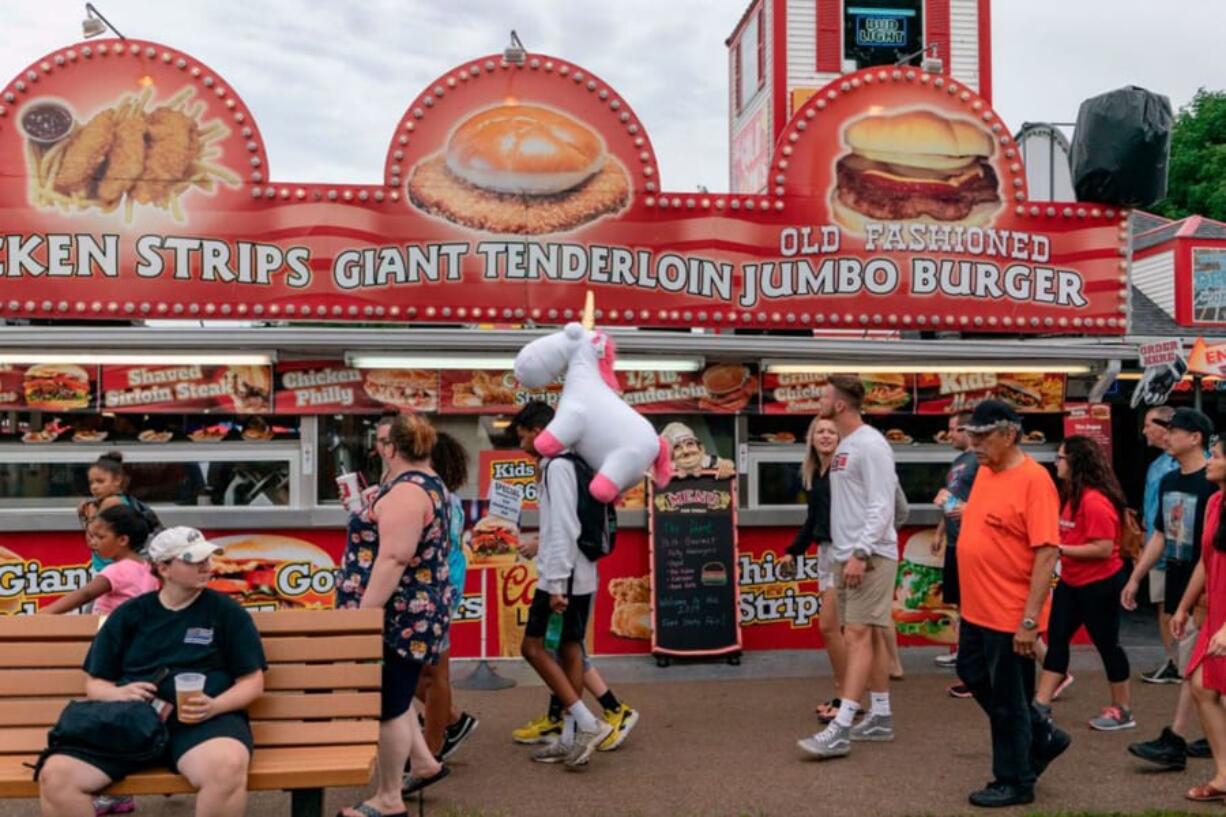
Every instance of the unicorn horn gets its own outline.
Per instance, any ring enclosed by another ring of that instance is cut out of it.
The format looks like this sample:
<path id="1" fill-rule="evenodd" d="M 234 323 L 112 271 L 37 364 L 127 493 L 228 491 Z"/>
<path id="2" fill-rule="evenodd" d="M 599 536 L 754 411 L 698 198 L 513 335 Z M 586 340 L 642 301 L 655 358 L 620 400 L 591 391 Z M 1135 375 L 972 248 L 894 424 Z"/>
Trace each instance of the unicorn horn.
<path id="1" fill-rule="evenodd" d="M 581 324 L 584 329 L 590 331 L 594 329 L 595 321 L 594 293 L 589 289 L 586 293 L 585 303 L 582 315 Z"/>

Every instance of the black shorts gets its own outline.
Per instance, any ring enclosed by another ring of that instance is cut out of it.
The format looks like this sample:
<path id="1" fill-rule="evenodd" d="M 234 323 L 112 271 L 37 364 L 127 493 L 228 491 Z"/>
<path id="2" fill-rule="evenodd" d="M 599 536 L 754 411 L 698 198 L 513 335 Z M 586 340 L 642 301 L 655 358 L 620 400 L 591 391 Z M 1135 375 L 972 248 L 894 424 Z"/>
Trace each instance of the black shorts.
<path id="1" fill-rule="evenodd" d="M 168 723 L 169 731 L 169 741 L 167 751 L 163 757 L 153 761 L 142 763 L 134 763 L 111 757 L 104 758 L 91 754 L 87 755 L 69 750 L 57 752 L 83 761 L 99 769 L 114 783 L 133 773 L 154 767 L 167 766 L 178 772 L 178 761 L 189 751 L 207 741 L 219 738 L 231 738 L 245 745 L 249 756 L 253 753 L 253 737 L 246 713 L 228 712 L 201 723 L 186 725 L 178 722 L 173 715 Z"/>
<path id="2" fill-rule="evenodd" d="M 947 605 L 956 606 L 960 605 L 960 586 L 956 550 L 956 546 L 948 544 L 945 549 L 942 580 L 942 598 Z"/>
<path id="3" fill-rule="evenodd" d="M 577 642 L 582 644 L 585 640 L 588 620 L 591 604 L 591 594 L 569 596 L 569 601 L 563 616 L 563 625 L 560 643 Z M 550 595 L 539 589 L 534 594 L 525 628 L 525 637 L 542 638 L 546 635 L 549 619 L 552 612 L 550 605 Z"/>
<path id="4" fill-rule="evenodd" d="M 1166 577 L 1164 611 L 1169 614 L 1174 614 L 1177 610 L 1190 581 L 1195 568 L 1195 562 L 1177 562 L 1168 560 L 1165 570 Z"/>
<path id="5" fill-rule="evenodd" d="M 403 657 L 385 644 L 383 649 L 380 721 L 393 720 L 408 711 L 413 701 L 423 668 L 424 663 Z"/>

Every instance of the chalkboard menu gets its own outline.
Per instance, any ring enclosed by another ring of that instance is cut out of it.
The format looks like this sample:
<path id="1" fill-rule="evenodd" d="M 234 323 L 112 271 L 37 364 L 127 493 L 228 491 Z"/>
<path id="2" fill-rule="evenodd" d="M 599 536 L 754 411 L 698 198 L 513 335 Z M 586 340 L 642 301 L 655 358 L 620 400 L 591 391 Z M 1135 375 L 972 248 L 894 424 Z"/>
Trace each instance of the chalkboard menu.
<path id="1" fill-rule="evenodd" d="M 653 651 L 658 656 L 681 655 L 723 655 L 741 652 L 736 561 L 736 495 L 734 479 L 716 479 L 713 475 L 675 479 L 666 488 L 652 491 L 650 506 L 653 624 Z"/>

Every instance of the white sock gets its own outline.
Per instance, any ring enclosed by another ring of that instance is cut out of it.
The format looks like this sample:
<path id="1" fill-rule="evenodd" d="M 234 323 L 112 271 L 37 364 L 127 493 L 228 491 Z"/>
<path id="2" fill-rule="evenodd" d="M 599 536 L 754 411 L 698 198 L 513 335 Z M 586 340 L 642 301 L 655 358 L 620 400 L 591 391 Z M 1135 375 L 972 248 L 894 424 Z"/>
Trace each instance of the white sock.
<path id="1" fill-rule="evenodd" d="M 871 707 L 870 711 L 872 715 L 881 716 L 891 716 L 890 697 L 888 692 L 879 693 L 877 692 L 870 692 Z"/>
<path id="2" fill-rule="evenodd" d="M 843 697 L 841 702 L 838 714 L 833 722 L 843 728 L 850 728 L 853 724 L 856 713 L 861 709 L 860 705 L 856 702 Z"/>
<path id="3" fill-rule="evenodd" d="M 568 709 L 568 712 L 574 719 L 578 729 L 589 732 L 598 730 L 598 723 L 595 717 L 585 705 L 582 701 L 578 701 Z"/>
<path id="4" fill-rule="evenodd" d="M 559 741 L 562 746 L 572 746 L 574 742 L 574 738 L 576 726 L 574 717 L 568 712 L 563 715 L 563 729 Z"/>

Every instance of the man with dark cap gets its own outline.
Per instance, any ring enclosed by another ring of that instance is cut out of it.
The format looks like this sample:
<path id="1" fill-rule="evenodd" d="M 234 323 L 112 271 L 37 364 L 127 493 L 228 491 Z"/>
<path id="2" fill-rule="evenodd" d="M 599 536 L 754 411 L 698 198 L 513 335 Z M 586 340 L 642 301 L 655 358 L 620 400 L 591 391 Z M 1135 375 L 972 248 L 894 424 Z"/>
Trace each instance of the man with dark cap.
<path id="1" fill-rule="evenodd" d="M 1171 615 L 1177 610 L 1199 559 L 1205 512 L 1209 499 L 1218 489 L 1206 476 L 1206 450 L 1214 430 L 1211 420 L 1201 412 L 1188 407 L 1174 410 L 1167 424 L 1167 451 L 1178 463 L 1178 468 L 1167 473 L 1159 483 L 1158 506 L 1153 533 L 1147 542 L 1122 593 L 1121 604 L 1128 610 L 1135 610 L 1137 592 L 1148 571 L 1163 558 L 1166 563 L 1165 611 Z M 1190 687 L 1185 683 L 1181 689 L 1173 723 L 1154 740 L 1130 745 L 1127 750 L 1135 756 L 1169 769 L 1184 770 L 1188 753 L 1187 736 L 1195 712 Z M 1199 606 L 1177 647 L 1180 671 L 1187 665 L 1202 617 Z"/>
<path id="2" fill-rule="evenodd" d="M 1058 557 L 1060 504 L 1057 489 L 1048 471 L 1020 449 L 1021 417 L 1005 402 L 989 399 L 977 405 L 965 427 L 980 465 L 963 513 L 957 554 L 961 596 L 961 624 L 956 672 L 990 720 L 994 779 L 984 788 L 969 795 L 972 806 L 1001 807 L 1034 802 L 1034 781 L 1071 742 L 1069 735 L 1053 727 L 1049 710 L 1034 703 L 1036 643 L 1048 617 L 1051 580 Z"/>

